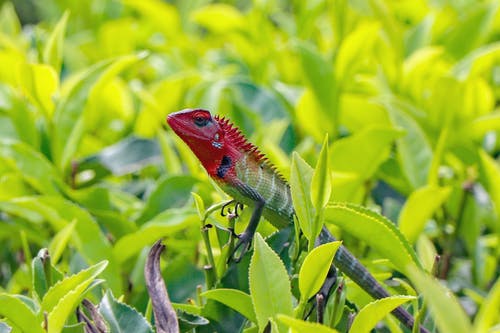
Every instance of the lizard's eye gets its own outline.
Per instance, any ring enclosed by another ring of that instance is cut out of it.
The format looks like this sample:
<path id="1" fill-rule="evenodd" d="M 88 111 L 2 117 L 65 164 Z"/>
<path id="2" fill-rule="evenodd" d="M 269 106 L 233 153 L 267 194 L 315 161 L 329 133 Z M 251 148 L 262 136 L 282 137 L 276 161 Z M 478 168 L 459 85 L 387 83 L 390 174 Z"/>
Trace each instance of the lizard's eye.
<path id="1" fill-rule="evenodd" d="M 209 123 L 210 119 L 202 116 L 195 116 L 194 118 L 194 122 L 196 126 L 200 127 L 204 127 L 205 126 Z"/>

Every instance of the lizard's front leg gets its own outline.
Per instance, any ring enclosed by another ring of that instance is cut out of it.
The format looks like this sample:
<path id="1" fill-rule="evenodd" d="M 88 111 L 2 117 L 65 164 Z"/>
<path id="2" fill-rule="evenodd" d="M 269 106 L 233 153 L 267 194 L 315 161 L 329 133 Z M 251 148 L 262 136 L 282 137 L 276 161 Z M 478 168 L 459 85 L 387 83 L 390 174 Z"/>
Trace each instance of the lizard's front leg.
<path id="1" fill-rule="evenodd" d="M 254 193 L 255 199 L 255 206 L 251 217 L 248 225 L 244 232 L 238 235 L 238 241 L 234 248 L 229 260 L 233 260 L 237 263 L 239 262 L 250 248 L 252 240 L 254 236 L 261 217 L 266 203 L 263 197 L 256 192 Z"/>

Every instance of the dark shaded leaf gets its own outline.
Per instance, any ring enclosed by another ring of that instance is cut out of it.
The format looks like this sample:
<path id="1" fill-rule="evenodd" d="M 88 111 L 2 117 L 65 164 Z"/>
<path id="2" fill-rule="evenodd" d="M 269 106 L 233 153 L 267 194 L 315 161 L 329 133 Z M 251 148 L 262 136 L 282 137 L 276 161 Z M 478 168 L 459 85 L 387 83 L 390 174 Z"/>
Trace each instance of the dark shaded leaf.
<path id="1" fill-rule="evenodd" d="M 179 208 L 185 205 L 190 198 L 193 185 L 199 180 L 191 176 L 170 176 L 172 177 L 167 177 L 159 181 L 156 187 L 149 196 L 148 198 L 142 214 L 137 220 L 138 224 L 142 224 L 151 219 L 163 211 L 170 208 Z"/>
<path id="2" fill-rule="evenodd" d="M 79 186 L 86 186 L 94 183 L 106 176 L 110 174 L 119 176 L 139 171 L 146 166 L 153 164 L 158 164 L 162 161 L 162 157 L 160 147 L 157 141 L 130 136 L 111 146 L 107 147 L 97 154 L 89 156 L 84 159 L 77 162 L 77 172 L 92 171 L 94 175 L 89 179 L 82 182 Z"/>
<path id="3" fill-rule="evenodd" d="M 117 301 L 112 295 L 111 291 L 107 291 L 100 304 L 99 305 L 99 313 L 101 314 L 108 324 L 110 333 L 153 333 L 153 329 L 143 316 L 138 312 L 127 304 Z"/>

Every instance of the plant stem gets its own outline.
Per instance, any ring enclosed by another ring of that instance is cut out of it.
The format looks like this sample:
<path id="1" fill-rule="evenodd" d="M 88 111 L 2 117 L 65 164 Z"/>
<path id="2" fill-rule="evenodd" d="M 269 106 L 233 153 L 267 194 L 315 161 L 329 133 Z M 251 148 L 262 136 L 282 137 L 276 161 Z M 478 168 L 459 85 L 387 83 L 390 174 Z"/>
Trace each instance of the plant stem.
<path id="1" fill-rule="evenodd" d="M 207 216 L 206 214 L 205 217 L 201 222 L 202 224 L 201 232 L 202 230 L 202 235 L 207 253 L 207 258 L 209 265 L 210 269 L 206 269 L 205 271 L 207 275 L 207 288 L 209 289 L 213 288 L 217 279 L 217 273 L 215 269 L 215 261 L 213 255 L 211 244 L 209 236 L 209 231 L 210 227 L 207 225 L 205 223 Z"/>

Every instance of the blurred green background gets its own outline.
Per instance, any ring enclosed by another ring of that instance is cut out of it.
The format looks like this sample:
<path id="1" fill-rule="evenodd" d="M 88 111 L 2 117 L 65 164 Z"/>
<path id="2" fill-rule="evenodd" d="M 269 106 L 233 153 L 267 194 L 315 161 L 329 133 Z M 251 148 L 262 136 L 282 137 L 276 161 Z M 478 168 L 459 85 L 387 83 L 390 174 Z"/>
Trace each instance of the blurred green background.
<path id="1" fill-rule="evenodd" d="M 167 278 L 173 301 L 185 302 L 205 280 L 201 268 L 206 259 L 191 191 L 199 194 L 207 207 L 226 198 L 210 181 L 190 151 L 165 125 L 166 114 L 185 108 L 200 107 L 230 118 L 269 158 L 288 179 L 292 151 L 297 151 L 309 164 L 314 165 L 325 134 L 329 133 L 330 147 L 329 165 L 333 181 L 332 200 L 352 202 L 374 209 L 393 221 L 416 249 L 423 266 L 430 271 L 436 254 L 442 255 L 438 271 L 472 319 L 500 274 L 500 167 L 498 163 L 500 123 L 500 3 L 494 0 L 426 1 L 421 0 L 207 1 L 203 0 L 81 1 L 46 0 L 42 1 L 0 1 L 0 283 L 0 291 L 12 294 L 33 292 L 31 260 L 41 247 L 48 247 L 55 267 L 69 274 L 107 258 L 109 265 L 102 275 L 107 287 L 143 312 L 147 304 L 142 271 L 147 245 L 164 236 L 169 248 Z M 342 235 L 346 244 L 374 270 L 376 254 L 351 235 Z M 214 214 L 209 221 L 223 226 L 228 222 Z"/>

